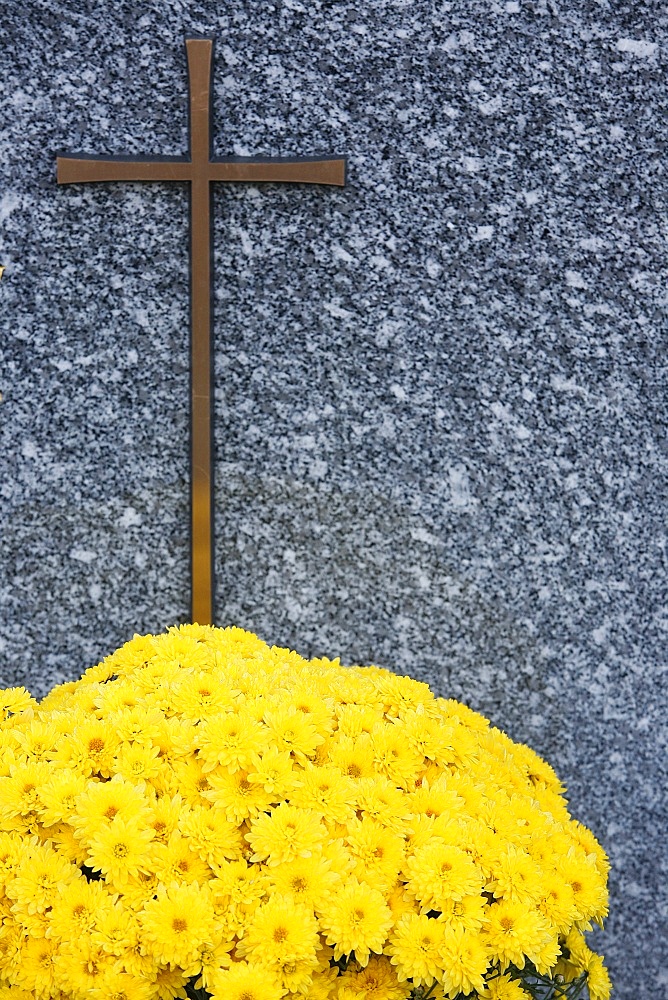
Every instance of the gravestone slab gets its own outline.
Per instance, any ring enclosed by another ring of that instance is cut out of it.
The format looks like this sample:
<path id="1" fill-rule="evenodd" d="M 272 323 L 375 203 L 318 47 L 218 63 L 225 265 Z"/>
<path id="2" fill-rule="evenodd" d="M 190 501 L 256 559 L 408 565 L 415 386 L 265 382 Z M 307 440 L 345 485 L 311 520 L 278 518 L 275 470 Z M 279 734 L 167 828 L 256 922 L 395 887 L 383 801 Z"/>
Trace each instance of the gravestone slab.
<path id="1" fill-rule="evenodd" d="M 56 152 L 185 154 L 187 145 L 185 33 L 217 34 L 213 132 L 216 156 L 348 154 L 350 175 L 345 190 L 226 185 L 214 195 L 217 621 L 248 627 L 269 642 L 361 663 L 375 662 L 428 681 L 437 693 L 461 699 L 549 759 L 568 786 L 573 814 L 592 828 L 611 855 L 611 916 L 592 944 L 605 954 L 619 997 L 648 1000 L 666 989 L 666 807 L 665 634 L 666 358 L 665 133 L 666 11 L 661 5 L 478 0 L 463 3 L 278 1 L 272 4 L 28 2 L 4 10 L 0 28 L 0 75 L 4 92 L 0 145 L 1 479 L 0 684 L 25 684 L 37 695 L 80 672 L 138 632 L 158 631 L 189 616 L 187 191 L 175 185 L 56 186 Z"/>

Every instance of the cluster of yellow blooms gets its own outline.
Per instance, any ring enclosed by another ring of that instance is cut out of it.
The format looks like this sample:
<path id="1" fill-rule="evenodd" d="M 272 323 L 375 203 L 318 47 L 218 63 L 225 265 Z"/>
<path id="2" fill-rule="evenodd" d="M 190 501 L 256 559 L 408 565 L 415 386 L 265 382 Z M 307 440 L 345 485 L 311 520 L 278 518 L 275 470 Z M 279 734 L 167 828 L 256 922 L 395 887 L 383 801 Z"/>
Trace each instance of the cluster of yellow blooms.
<path id="1" fill-rule="evenodd" d="M 570 817 L 559 781 L 547 763 L 460 703 L 435 697 L 426 684 L 374 667 L 342 667 L 337 660 L 305 660 L 292 651 L 269 646 L 242 629 L 187 625 L 158 636 L 138 636 L 81 677 L 56 688 L 38 705 L 23 688 L 0 691 L 0 1000 L 171 1000 L 197 988 L 219 1000 L 404 1000 L 411 996 L 520 1000 L 532 996 L 531 975 L 565 985 L 587 982 L 591 1000 L 607 1000 L 611 984 L 601 960 L 586 945 L 583 933 L 607 914 L 607 858 L 591 832 Z"/>

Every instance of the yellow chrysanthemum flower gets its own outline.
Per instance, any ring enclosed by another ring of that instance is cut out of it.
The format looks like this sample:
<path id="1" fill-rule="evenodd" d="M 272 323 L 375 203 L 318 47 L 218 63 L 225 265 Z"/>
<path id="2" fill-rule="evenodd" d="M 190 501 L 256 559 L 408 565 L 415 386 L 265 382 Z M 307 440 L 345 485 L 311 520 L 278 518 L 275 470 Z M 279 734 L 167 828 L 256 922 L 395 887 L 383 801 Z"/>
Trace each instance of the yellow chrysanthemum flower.
<path id="1" fill-rule="evenodd" d="M 159 879 L 155 873 L 139 871 L 136 876 L 129 876 L 128 880 L 122 885 L 122 896 L 124 904 L 136 912 L 140 912 L 148 900 L 154 897 L 160 885 Z"/>
<path id="2" fill-rule="evenodd" d="M 211 661 L 211 653 L 205 644 L 200 643 L 195 635 L 189 635 L 180 630 L 169 629 L 167 634 L 159 637 L 155 636 L 147 637 L 152 647 L 151 655 L 147 658 L 155 668 L 167 676 L 180 678 L 179 672 L 185 668 L 191 671 L 205 670 Z"/>
<path id="3" fill-rule="evenodd" d="M 81 877 L 80 871 L 66 859 L 53 850 L 49 844 L 31 846 L 15 869 L 14 876 L 5 884 L 5 892 L 8 898 L 14 901 L 13 911 L 19 910 L 28 914 L 42 913 L 53 905 L 58 889 Z"/>
<path id="4" fill-rule="evenodd" d="M 297 761 L 304 763 L 310 758 L 314 757 L 318 746 L 324 742 L 324 737 L 320 734 L 308 715 L 289 705 L 266 711 L 263 718 L 269 732 L 273 746 L 280 750 L 293 754 Z"/>
<path id="5" fill-rule="evenodd" d="M 443 906 L 439 919 L 449 926 L 457 926 L 468 930 L 477 931 L 481 930 L 487 922 L 487 900 L 484 896 L 464 896 L 461 900 L 447 900 Z"/>
<path id="6" fill-rule="evenodd" d="M 391 933 L 385 951 L 390 957 L 391 964 L 396 967 L 398 980 L 402 982 L 410 978 L 416 987 L 422 984 L 429 988 L 435 981 L 442 981 L 444 966 L 441 952 L 443 945 L 445 928 L 443 924 L 423 914 L 406 914 L 398 920 Z"/>
<path id="7" fill-rule="evenodd" d="M 413 787 L 424 762 L 424 757 L 418 754 L 405 739 L 400 722 L 389 727 L 386 722 L 381 722 L 375 726 L 369 737 L 376 773 L 384 775 L 397 786 L 407 790 Z"/>
<path id="8" fill-rule="evenodd" d="M 414 855 L 406 860 L 407 883 L 410 890 L 421 903 L 424 909 L 440 910 L 442 905 L 448 900 L 459 900 L 466 896 L 481 894 L 483 883 L 480 871 L 465 851 L 458 847 L 436 840 L 414 850 Z"/>
<path id="9" fill-rule="evenodd" d="M 405 883 L 399 878 L 390 891 L 385 897 L 392 914 L 394 924 L 396 925 L 400 918 L 405 914 L 410 914 L 417 913 L 419 908 L 411 894 L 406 891 Z"/>
<path id="10" fill-rule="evenodd" d="M 24 729 L 15 728 L 13 732 L 20 754 L 25 760 L 40 761 L 47 761 L 52 753 L 61 734 L 57 726 L 52 722 L 47 722 L 34 718 Z"/>
<path id="11" fill-rule="evenodd" d="M 153 1000 L 155 993 L 152 984 L 145 979 L 118 968 L 104 970 L 100 986 L 93 992 L 91 1000 Z"/>
<path id="12" fill-rule="evenodd" d="M 586 961 L 587 983 L 590 1000 L 609 1000 L 612 988 L 612 985 L 609 974 L 603 962 L 603 957 L 589 951 Z"/>
<path id="13" fill-rule="evenodd" d="M 452 760 L 454 751 L 448 739 L 449 733 L 436 719 L 427 715 L 422 704 L 415 710 L 402 713 L 402 736 L 406 742 L 418 755 L 441 766 Z"/>
<path id="14" fill-rule="evenodd" d="M 179 825 L 191 848 L 209 865 L 223 859 L 233 859 L 241 857 L 245 845 L 238 826 L 227 819 L 225 812 L 219 807 L 212 807 L 208 806 L 196 806 L 182 811 Z"/>
<path id="15" fill-rule="evenodd" d="M 329 901 L 342 884 L 341 876 L 333 870 L 331 860 L 320 854 L 315 854 L 308 858 L 300 858 L 267 868 L 267 878 L 274 891 L 282 895 L 290 897 L 296 902 L 300 902 L 317 911 L 321 911 L 328 905 Z"/>
<path id="16" fill-rule="evenodd" d="M 381 775 L 372 778 L 360 779 L 356 784 L 354 792 L 356 797 L 357 809 L 367 816 L 394 831 L 403 835 L 407 830 L 409 824 L 407 818 L 408 812 L 405 793 L 389 780 Z"/>
<path id="17" fill-rule="evenodd" d="M 281 1000 L 284 991 L 271 971 L 259 964 L 234 961 L 229 968 L 216 973 L 212 986 L 212 995 L 211 1000 Z"/>
<path id="18" fill-rule="evenodd" d="M 186 1000 L 187 995 L 185 987 L 190 977 L 186 971 L 168 966 L 159 966 L 151 979 L 154 1000 Z"/>
<path id="19" fill-rule="evenodd" d="M 180 793 L 190 805 L 199 805 L 205 799 L 213 795 L 214 782 L 216 774 L 211 775 L 204 772 L 202 759 L 191 753 L 187 756 L 171 760 L 172 767 L 164 770 L 152 780 L 152 784 L 161 795 L 168 795 L 172 796 Z M 229 773 L 221 770 L 220 777 L 230 777 Z"/>
<path id="20" fill-rule="evenodd" d="M 14 688 L 0 689 L 0 722 L 11 715 L 21 713 L 32 707 L 36 707 L 37 704 L 28 691 L 23 687 L 12 687 Z"/>
<path id="21" fill-rule="evenodd" d="M 229 821 L 238 824 L 265 811 L 272 805 L 273 797 L 258 783 L 249 782 L 248 771 L 239 769 L 232 773 L 223 769 L 207 774 L 210 789 L 203 792 L 204 797 L 220 807 Z"/>
<path id="22" fill-rule="evenodd" d="M 411 812 L 417 814 L 423 814 L 429 817 L 437 818 L 442 816 L 447 819 L 453 819 L 465 814 L 466 804 L 463 798 L 452 788 L 447 778 L 444 775 L 431 784 L 426 780 L 422 780 L 419 787 L 412 790 L 409 796 L 409 807 Z"/>
<path id="23" fill-rule="evenodd" d="M 89 670 L 83 675 L 86 679 L 103 681 L 102 687 L 96 699 L 96 706 L 103 716 L 113 719 L 114 723 L 118 722 L 120 717 L 125 716 L 126 718 L 137 709 L 142 694 L 130 680 L 119 680 L 113 684 L 104 683 L 112 675 L 107 664 L 96 678 Z M 136 723 L 140 723 L 137 727 L 139 734 L 143 728 L 140 722 L 142 713 L 138 712 L 134 717 Z M 119 735 L 120 739 L 133 739 L 132 735 Z"/>
<path id="24" fill-rule="evenodd" d="M 493 959 L 498 960 L 502 973 L 511 963 L 520 969 L 524 968 L 525 958 L 539 952 L 546 938 L 550 936 L 549 927 L 546 920 L 542 915 L 525 904 L 504 900 L 490 905 L 488 912 L 488 920 L 485 930 L 485 938 Z"/>
<path id="25" fill-rule="evenodd" d="M 172 688 L 172 709 L 178 712 L 183 718 L 195 721 L 208 719 L 232 708 L 234 701 L 234 691 L 222 679 L 210 670 L 196 670 L 192 672 L 182 671 Z"/>
<path id="26" fill-rule="evenodd" d="M 529 903 L 536 903 L 541 896 L 542 873 L 538 866 L 526 852 L 518 848 L 513 844 L 509 844 L 502 853 L 498 855 L 492 874 L 492 878 L 487 882 L 487 890 L 492 892 L 495 897 Z"/>
<path id="27" fill-rule="evenodd" d="M 173 715 L 172 717 L 156 720 L 156 733 L 151 742 L 158 747 L 160 757 L 173 763 L 177 759 L 187 758 L 196 750 L 199 736 L 198 729 L 192 722 Z"/>
<path id="28" fill-rule="evenodd" d="M 278 802 L 282 799 L 290 798 L 293 790 L 298 783 L 297 773 L 293 768 L 293 758 L 287 750 L 282 750 L 275 747 L 270 747 L 261 754 L 254 754 L 249 767 L 248 780 L 261 786 L 264 792 L 271 796 L 272 802 Z"/>
<path id="29" fill-rule="evenodd" d="M 184 885 L 159 886 L 157 897 L 148 901 L 139 915 L 141 938 L 155 960 L 163 964 L 169 964 L 187 969 L 194 963 L 203 945 L 213 945 L 215 919 L 211 895 L 205 887 L 195 883 Z"/>
<path id="30" fill-rule="evenodd" d="M 77 800 L 84 792 L 86 788 L 86 779 L 80 773 L 61 769 L 52 774 L 46 782 L 37 790 L 40 803 L 41 822 L 46 828 L 63 821 L 70 821 L 76 809 Z"/>
<path id="31" fill-rule="evenodd" d="M 517 980 L 513 980 L 509 975 L 499 975 L 487 981 L 487 988 L 483 995 L 486 1000 L 526 1000 L 531 996 L 523 988 Z"/>
<path id="32" fill-rule="evenodd" d="M 332 740 L 329 753 L 330 761 L 339 769 L 341 773 L 353 779 L 371 778 L 375 776 L 374 756 L 369 734 L 363 732 L 359 737 L 355 738 L 337 734 Z"/>
<path id="33" fill-rule="evenodd" d="M 374 679 L 374 686 L 388 718 L 399 716 L 407 710 L 415 709 L 420 705 L 429 705 L 433 700 L 433 695 L 428 685 L 405 675 L 401 676 L 383 670 Z"/>
<path id="34" fill-rule="evenodd" d="M 317 813 L 310 810 L 298 808 L 287 803 L 282 803 L 267 813 L 263 813 L 252 822 L 250 830 L 245 836 L 253 850 L 252 861 L 265 861 L 271 866 L 302 857 L 308 858 L 319 849 L 325 837 L 326 831 Z"/>
<path id="35" fill-rule="evenodd" d="M 146 819 L 146 825 L 154 831 L 154 844 L 168 842 L 171 835 L 179 828 L 183 828 L 188 821 L 191 811 L 178 792 L 175 796 L 159 795 L 148 803 L 148 813 Z"/>
<path id="36" fill-rule="evenodd" d="M 608 893 L 604 875 L 600 872 L 594 856 L 574 851 L 558 859 L 556 867 L 559 877 L 571 887 L 578 920 L 584 923 L 594 919 L 602 919 L 608 913 Z"/>
<path id="37" fill-rule="evenodd" d="M 82 878 L 78 878 L 59 888 L 52 901 L 52 907 L 49 917 L 49 927 L 46 932 L 46 936 L 65 940 L 76 940 L 79 936 L 92 931 L 101 915 L 111 906 L 112 900 L 103 882 L 95 881 L 89 882 Z"/>
<path id="38" fill-rule="evenodd" d="M 17 829 L 22 829 L 36 822 L 41 812 L 40 792 L 49 781 L 51 774 L 48 764 L 42 762 L 20 761 L 10 767 L 10 776 L 0 777 L 0 817 L 5 821 L 18 820 Z"/>
<path id="39" fill-rule="evenodd" d="M 559 934 L 566 934 L 579 914 L 576 906 L 572 886 L 559 877 L 556 873 L 551 873 L 543 877 L 540 885 L 541 895 L 537 904 L 539 910 Z"/>
<path id="40" fill-rule="evenodd" d="M 422 813 L 408 815 L 405 822 L 407 845 L 407 853 L 410 855 L 415 853 L 417 849 L 438 842 L 465 850 L 469 855 L 467 832 L 465 821 L 456 817 L 451 817 L 446 813 L 439 816 L 429 816 Z"/>
<path id="41" fill-rule="evenodd" d="M 108 782 L 89 781 L 86 785 L 85 792 L 76 800 L 76 813 L 69 817 L 69 821 L 84 839 L 89 839 L 99 830 L 110 823 L 116 818 L 135 823 L 148 823 L 150 816 L 149 805 L 142 790 L 120 775 L 116 775 Z"/>
<path id="42" fill-rule="evenodd" d="M 56 968 L 54 961 L 58 951 L 58 942 L 43 937 L 28 937 L 23 943 L 13 980 L 17 987 L 29 991 L 30 997 L 50 997 L 58 994 L 58 987 L 56 977 Z M 14 990 L 10 996 L 14 999 Z"/>
<path id="43" fill-rule="evenodd" d="M 346 704 L 338 707 L 336 711 L 337 725 L 338 732 L 342 735 L 354 738 L 358 737 L 363 733 L 370 734 L 377 724 L 382 722 L 384 717 L 382 707 L 368 704 Z"/>
<path id="44" fill-rule="evenodd" d="M 367 965 L 371 951 L 380 953 L 392 923 L 392 914 L 380 892 L 352 877 L 332 902 L 331 907 L 321 916 L 320 923 L 327 943 L 334 946 L 334 952 L 337 959 L 344 955 L 353 954 L 362 967 Z"/>
<path id="45" fill-rule="evenodd" d="M 15 834 L 4 831 L 0 831 L 0 899 L 2 898 L 4 886 L 12 877 L 22 860 L 26 855 L 28 845 L 19 837 Z M 36 843 L 36 840 L 31 842 Z"/>
<path id="46" fill-rule="evenodd" d="M 206 721 L 200 728 L 198 735 L 199 755 L 203 763 L 203 769 L 205 773 L 214 769 L 219 765 L 232 773 L 241 769 L 248 770 L 256 753 L 272 745 L 267 728 L 251 716 L 247 711 L 231 710 L 216 715 Z"/>
<path id="47" fill-rule="evenodd" d="M 342 775 L 339 769 L 332 765 L 316 766 L 309 763 L 295 776 L 296 787 L 291 791 L 289 798 L 292 804 L 301 808 L 313 810 L 330 823 L 346 824 L 354 816 L 355 792 L 354 783 L 347 775 Z"/>
<path id="48" fill-rule="evenodd" d="M 336 988 L 336 984 L 339 977 L 339 971 L 337 967 L 331 968 L 329 966 L 325 969 L 319 970 L 313 973 L 311 981 L 304 991 L 298 995 L 299 1000 L 333 1000 L 337 997 Z"/>
<path id="49" fill-rule="evenodd" d="M 278 976 L 278 967 L 282 962 L 297 963 L 306 962 L 311 973 L 317 964 L 316 954 L 318 942 L 317 922 L 311 908 L 299 903 L 289 896 L 273 895 L 268 901 L 257 908 L 247 923 L 243 936 L 236 946 L 237 955 L 250 961 L 270 966 Z"/>
<path id="50" fill-rule="evenodd" d="M 397 980 L 396 973 L 387 957 L 383 956 L 371 956 L 367 965 L 363 968 L 354 963 L 339 977 L 335 984 L 338 991 L 337 996 L 347 998 L 361 1000 L 408 1000 L 412 991 L 412 984 Z"/>
<path id="51" fill-rule="evenodd" d="M 205 989 L 211 993 L 217 974 L 231 965 L 230 953 L 234 947 L 234 942 L 225 935 L 225 926 L 221 924 L 215 928 L 212 942 L 201 945 L 190 970 L 192 976 L 199 975 L 194 985 L 196 989 Z"/>
<path id="52" fill-rule="evenodd" d="M 97 916 L 91 934 L 91 939 L 94 944 L 102 948 L 104 952 L 120 959 L 127 955 L 139 950 L 140 938 L 140 933 L 137 915 L 118 901 L 111 900 L 101 911 Z"/>
<path id="53" fill-rule="evenodd" d="M 207 881 L 211 876 L 211 870 L 208 864 L 195 849 L 188 837 L 183 837 L 179 831 L 173 831 L 167 843 L 158 843 L 151 846 L 150 857 L 147 861 L 146 870 L 154 871 L 160 881 L 167 885 L 174 882 L 185 883 L 197 882 L 201 884 Z"/>
<path id="54" fill-rule="evenodd" d="M 248 864 L 245 860 L 241 859 L 236 861 L 225 862 L 215 865 L 216 878 L 209 883 L 215 899 L 217 912 L 231 908 L 251 908 L 256 905 L 265 897 L 269 883 L 267 874 L 263 866 Z"/>
<path id="55" fill-rule="evenodd" d="M 333 699 L 327 696 L 317 683 L 311 683 L 309 670 L 304 681 L 295 680 L 285 689 L 285 702 L 305 716 L 308 720 L 323 737 L 327 737 L 335 726 L 334 719 L 335 704 Z"/>
<path id="56" fill-rule="evenodd" d="M 389 892 L 395 883 L 404 859 L 404 839 L 400 836 L 369 817 L 349 822 L 345 840 L 354 863 L 353 871 L 359 880 L 366 882 L 384 893 Z"/>
<path id="57" fill-rule="evenodd" d="M 107 882 L 122 886 L 127 882 L 130 876 L 136 877 L 139 872 L 150 871 L 152 862 L 147 851 L 154 835 L 153 830 L 144 827 L 134 820 L 125 820 L 117 814 L 108 825 L 102 826 L 91 838 L 88 844 L 88 865 L 94 871 L 101 871 Z"/>
<path id="58" fill-rule="evenodd" d="M 607 855 L 592 832 L 580 822 L 572 819 L 569 825 L 571 834 L 577 845 L 587 856 L 593 855 L 596 866 L 602 876 L 605 878 L 610 870 L 610 863 Z"/>
<path id="59" fill-rule="evenodd" d="M 63 993 L 78 996 L 95 996 L 93 991 L 100 988 L 106 974 L 113 972 L 116 964 L 114 957 L 104 952 L 99 946 L 95 945 L 88 934 L 83 934 L 74 940 L 61 942 L 58 951 L 54 952 L 53 961 L 55 968 L 56 985 Z"/>
<path id="60" fill-rule="evenodd" d="M 76 770 L 85 776 L 98 774 L 105 778 L 110 777 L 115 754 L 120 742 L 114 730 L 103 720 L 94 718 L 84 718 L 82 722 L 75 726 L 71 734 L 64 735 L 59 742 L 52 756 L 53 763 L 58 766 Z"/>
<path id="61" fill-rule="evenodd" d="M 164 766 L 159 754 L 159 749 L 151 744 L 133 743 L 123 743 L 115 757 L 113 765 L 113 771 L 131 782 L 136 783 L 143 781 L 149 781 L 159 775 Z"/>
<path id="62" fill-rule="evenodd" d="M 440 951 L 443 974 L 443 983 L 444 993 L 455 996 L 461 993 L 468 994 L 474 990 L 481 991 L 484 987 L 484 976 L 489 964 L 488 952 L 483 938 L 477 932 L 451 925 L 444 928 L 444 936 Z"/>

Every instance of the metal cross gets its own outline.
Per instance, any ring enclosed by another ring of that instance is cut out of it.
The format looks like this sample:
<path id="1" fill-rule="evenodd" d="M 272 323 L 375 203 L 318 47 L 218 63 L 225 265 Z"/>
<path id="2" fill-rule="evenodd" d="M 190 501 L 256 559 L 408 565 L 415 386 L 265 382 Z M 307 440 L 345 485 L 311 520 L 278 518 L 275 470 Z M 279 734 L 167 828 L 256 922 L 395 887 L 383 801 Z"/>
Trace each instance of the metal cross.
<path id="1" fill-rule="evenodd" d="M 213 549 L 212 402 L 211 351 L 211 296 L 213 263 L 211 224 L 211 182 L 281 182 L 323 184 L 341 186 L 345 184 L 345 158 L 212 158 L 211 153 L 211 86 L 213 37 L 186 38 L 189 82 L 190 154 L 188 158 L 166 156 L 161 158 L 87 156 L 83 154 L 58 156 L 57 161 L 58 184 L 87 182 L 128 181 L 190 182 L 191 394 L 191 570 L 192 578 L 191 621 L 212 625 L 214 608 Z"/>

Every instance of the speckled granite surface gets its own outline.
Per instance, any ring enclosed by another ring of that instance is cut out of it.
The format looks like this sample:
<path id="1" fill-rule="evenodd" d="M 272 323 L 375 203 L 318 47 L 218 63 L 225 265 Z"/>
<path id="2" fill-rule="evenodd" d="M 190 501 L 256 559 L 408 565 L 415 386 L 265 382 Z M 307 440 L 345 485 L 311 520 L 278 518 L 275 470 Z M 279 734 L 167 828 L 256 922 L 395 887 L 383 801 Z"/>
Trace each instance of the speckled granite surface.
<path id="1" fill-rule="evenodd" d="M 218 155 L 348 153 L 350 182 L 346 190 L 218 187 L 215 201 L 218 622 L 247 626 L 269 641 L 354 662 L 377 662 L 429 681 L 439 693 L 457 696 L 548 757 L 568 785 L 574 814 L 593 828 L 613 858 L 611 916 L 593 942 L 607 957 L 620 1000 L 644 1000 L 666 995 L 666 659 L 666 349 L 665 140 L 668 7 L 663 3 L 470 0 L 462 3 L 392 2 L 65 2 L 28 0 L 5 8 L 0 21 L 0 187 L 1 473 L 0 680 L 44 693 L 139 632 L 161 629 L 188 616 L 187 200 L 179 185 L 55 187 L 55 152 L 183 154 L 186 140 L 184 31 L 217 32 L 215 135 Z"/>

